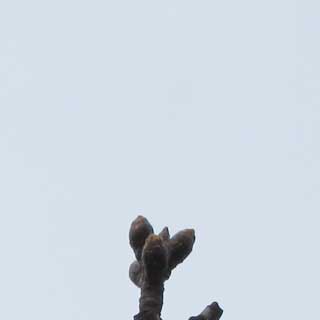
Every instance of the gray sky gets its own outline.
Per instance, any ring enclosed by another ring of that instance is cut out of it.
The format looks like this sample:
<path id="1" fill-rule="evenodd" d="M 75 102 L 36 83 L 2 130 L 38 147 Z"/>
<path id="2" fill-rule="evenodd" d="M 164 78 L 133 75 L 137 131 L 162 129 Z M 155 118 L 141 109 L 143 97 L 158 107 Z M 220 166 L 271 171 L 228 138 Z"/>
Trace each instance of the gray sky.
<path id="1" fill-rule="evenodd" d="M 217 300 L 225 310 L 223 319 L 269 320 L 274 319 L 319 319 L 320 278 L 319 274 L 320 118 L 320 10 L 319 2 L 310 0 L 228 1 L 34 1 L 3 0 L 0 6 L 0 294 L 0 318 L 6 320 L 75 320 L 130 319 L 137 312 L 139 291 L 129 282 L 127 274 L 133 255 L 128 244 L 128 228 L 137 214 L 144 214 L 158 231 L 167 224 L 172 233 L 188 227 L 195 227 L 197 238 L 193 253 L 173 274 L 166 286 L 163 319 L 185 319 L 200 312 L 208 303 Z"/>

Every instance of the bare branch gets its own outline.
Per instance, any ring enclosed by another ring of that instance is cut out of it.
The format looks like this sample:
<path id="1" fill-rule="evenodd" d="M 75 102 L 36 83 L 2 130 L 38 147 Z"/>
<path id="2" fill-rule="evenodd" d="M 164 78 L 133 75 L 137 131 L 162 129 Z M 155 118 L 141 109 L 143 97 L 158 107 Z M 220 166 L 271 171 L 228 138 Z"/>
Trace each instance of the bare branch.
<path id="1" fill-rule="evenodd" d="M 134 316 L 134 320 L 162 320 L 160 317 L 163 304 L 164 282 L 170 278 L 171 272 L 177 265 L 183 262 L 192 251 L 195 240 L 195 233 L 193 229 L 186 229 L 176 233 L 171 239 L 167 226 L 158 235 L 154 234 L 153 228 L 147 219 L 142 216 L 139 216 L 132 222 L 129 233 L 129 241 L 137 260 L 130 265 L 129 272 L 129 276 L 131 280 L 141 291 L 139 303 L 139 313 Z M 221 316 L 223 311 L 216 302 L 208 306 L 197 316 L 189 318 L 189 320 L 218 320 Z"/>

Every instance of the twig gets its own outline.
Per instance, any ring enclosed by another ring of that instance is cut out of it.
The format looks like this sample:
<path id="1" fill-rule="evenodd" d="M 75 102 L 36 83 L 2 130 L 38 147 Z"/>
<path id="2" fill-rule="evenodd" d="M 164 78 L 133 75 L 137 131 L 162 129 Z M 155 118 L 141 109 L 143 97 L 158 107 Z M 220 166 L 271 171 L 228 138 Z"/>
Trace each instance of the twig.
<path id="1" fill-rule="evenodd" d="M 141 292 L 139 303 L 139 313 L 134 316 L 134 320 L 160 320 L 161 312 L 163 304 L 164 282 L 169 279 L 172 271 L 178 264 L 182 263 L 191 252 L 195 241 L 195 233 L 193 229 L 186 229 L 176 233 L 171 239 L 167 226 L 157 235 L 155 234 L 152 226 L 146 218 L 142 216 L 138 216 L 132 223 L 130 228 L 129 235 L 130 244 L 134 252 L 136 259 L 130 266 L 129 271 L 129 277 L 136 286 L 140 288 Z M 223 312 L 216 301 L 209 305 L 197 316 L 189 318 L 189 320 L 219 320 Z"/>

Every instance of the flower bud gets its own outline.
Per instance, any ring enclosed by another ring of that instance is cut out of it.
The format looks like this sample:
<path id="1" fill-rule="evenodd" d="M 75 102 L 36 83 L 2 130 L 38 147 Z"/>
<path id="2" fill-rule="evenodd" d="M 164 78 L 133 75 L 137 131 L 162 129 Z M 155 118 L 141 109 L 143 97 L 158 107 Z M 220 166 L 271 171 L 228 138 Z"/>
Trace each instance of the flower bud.
<path id="1" fill-rule="evenodd" d="M 135 254 L 137 260 L 139 261 L 141 260 L 142 250 L 145 243 L 146 238 L 151 234 L 153 233 L 153 229 L 151 225 L 148 220 L 144 217 L 143 216 L 139 216 L 132 222 L 129 233 L 129 238 L 130 244 Z"/>
<path id="2" fill-rule="evenodd" d="M 172 237 L 169 241 L 169 269 L 171 270 L 176 267 L 179 263 L 182 263 L 187 256 L 191 253 L 195 240 L 195 234 L 194 229 L 186 229 L 179 232 Z"/>
<path id="3" fill-rule="evenodd" d="M 166 246 L 165 246 L 161 237 L 157 235 L 151 234 L 146 240 L 143 250 L 142 255 L 142 260 L 145 272 L 150 282 L 156 282 L 164 280 L 165 271 L 167 270 L 168 258 L 168 252 Z"/>
<path id="4" fill-rule="evenodd" d="M 170 238 L 169 230 L 168 227 L 164 227 L 163 229 L 159 234 L 159 235 L 164 241 L 168 241 Z"/>
<path id="5" fill-rule="evenodd" d="M 135 261 L 130 265 L 129 272 L 129 277 L 134 284 L 138 287 L 141 288 L 142 284 L 142 267 L 140 262 L 139 261 Z"/>

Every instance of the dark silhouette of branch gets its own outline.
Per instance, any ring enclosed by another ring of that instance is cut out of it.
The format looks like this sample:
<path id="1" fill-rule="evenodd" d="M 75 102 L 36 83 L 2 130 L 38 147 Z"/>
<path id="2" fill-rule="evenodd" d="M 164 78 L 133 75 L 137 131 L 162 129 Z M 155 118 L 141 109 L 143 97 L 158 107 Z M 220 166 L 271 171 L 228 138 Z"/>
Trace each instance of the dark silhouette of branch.
<path id="1" fill-rule="evenodd" d="M 129 277 L 136 286 L 140 288 L 141 292 L 139 303 L 139 313 L 134 316 L 134 320 L 160 320 L 161 312 L 163 304 L 164 282 L 169 279 L 172 271 L 179 264 L 183 262 L 191 252 L 195 241 L 195 233 L 193 229 L 186 229 L 176 233 L 171 239 L 167 226 L 157 235 L 155 234 L 152 226 L 144 216 L 139 216 L 132 222 L 129 233 L 129 238 L 130 244 L 134 252 L 136 259 L 130 266 L 129 271 Z M 223 312 L 216 301 L 209 305 L 197 316 L 190 317 L 189 320 L 219 320 Z"/>

